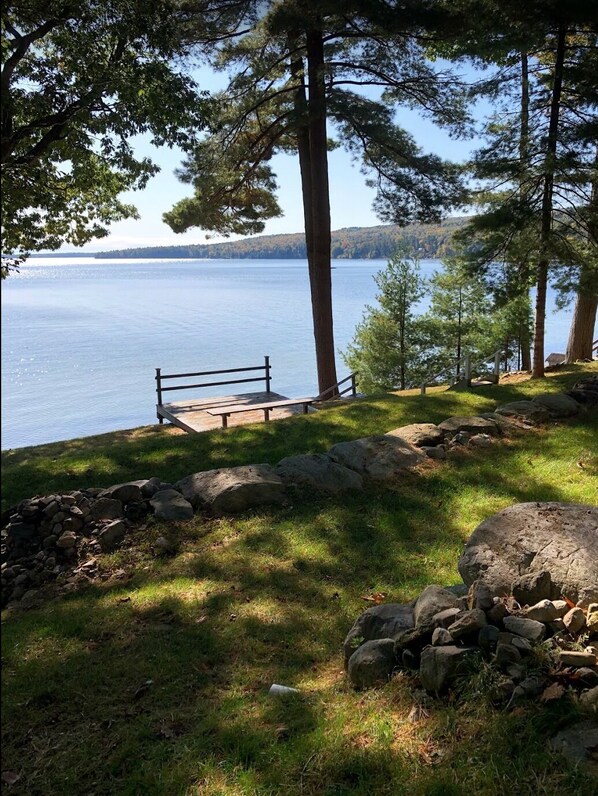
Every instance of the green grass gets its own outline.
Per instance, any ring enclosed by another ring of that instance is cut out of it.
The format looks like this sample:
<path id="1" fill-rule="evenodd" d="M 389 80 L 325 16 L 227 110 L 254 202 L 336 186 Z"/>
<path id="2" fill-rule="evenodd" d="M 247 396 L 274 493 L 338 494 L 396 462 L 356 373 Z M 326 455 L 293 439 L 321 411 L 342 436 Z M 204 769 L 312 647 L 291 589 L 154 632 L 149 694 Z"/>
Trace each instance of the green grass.
<path id="1" fill-rule="evenodd" d="M 567 699 L 506 713 L 491 707 L 483 697 L 465 702 L 453 697 L 437 703 L 415 723 L 409 722 L 413 682 L 402 674 L 382 688 L 360 693 L 351 690 L 342 669 L 341 643 L 356 616 L 368 606 L 361 595 L 384 591 L 389 602 L 412 599 L 426 584 L 458 582 L 456 563 L 464 541 L 479 521 L 514 502 L 533 500 L 594 501 L 598 492 L 597 415 L 453 456 L 448 464 L 430 464 L 387 487 L 371 485 L 364 491 L 341 499 L 304 497 L 289 506 L 215 521 L 200 517 L 174 528 L 152 522 L 129 537 L 126 548 L 102 560 L 107 571 L 122 567 L 127 575 L 27 612 L 7 611 L 2 631 L 3 769 L 21 777 L 6 793 L 52 795 L 111 794 L 340 796 L 346 794 L 403 796 L 592 794 L 592 778 L 547 751 L 547 739 L 575 716 L 576 707 Z M 425 400 L 385 397 L 303 419 L 230 432 L 227 452 L 223 436 L 129 439 L 104 472 L 107 481 L 144 475 L 149 460 L 168 471 L 163 456 L 183 444 L 183 464 L 237 463 L 243 440 L 252 440 L 260 456 L 242 455 L 240 461 L 274 460 L 293 450 L 324 449 L 333 441 L 414 420 L 437 419 L 474 405 L 470 395 L 443 393 Z M 107 441 L 104 436 L 86 451 L 84 441 L 34 449 L 10 466 L 43 477 L 48 448 L 84 467 Z M 153 541 L 161 534 L 176 536 L 180 552 L 171 559 L 153 555 Z M 300 689 L 299 698 L 275 701 L 266 695 L 272 681 Z M 311 434 L 302 448 L 294 423 Z M 528 395 L 533 383 L 503 390 Z M 475 394 L 477 405 L 497 402 Z"/>
<path id="2" fill-rule="evenodd" d="M 2 452 L 2 511 L 19 501 L 35 494 L 78 489 L 93 486 L 106 486 L 128 480 L 158 476 L 166 481 L 173 482 L 193 472 L 218 467 L 260 462 L 275 463 L 285 456 L 308 452 L 324 452 L 337 442 L 388 430 L 411 422 L 439 422 L 451 415 L 472 414 L 493 410 L 499 403 L 528 398 L 540 392 L 565 390 L 583 375 L 590 372 L 598 373 L 598 363 L 564 367 L 551 373 L 549 378 L 493 387 L 479 388 L 473 393 L 452 391 L 432 392 L 425 396 L 417 394 L 382 395 L 359 400 L 305 416 L 297 416 L 268 424 L 260 423 L 193 435 L 180 435 L 167 426 L 158 425 Z"/>

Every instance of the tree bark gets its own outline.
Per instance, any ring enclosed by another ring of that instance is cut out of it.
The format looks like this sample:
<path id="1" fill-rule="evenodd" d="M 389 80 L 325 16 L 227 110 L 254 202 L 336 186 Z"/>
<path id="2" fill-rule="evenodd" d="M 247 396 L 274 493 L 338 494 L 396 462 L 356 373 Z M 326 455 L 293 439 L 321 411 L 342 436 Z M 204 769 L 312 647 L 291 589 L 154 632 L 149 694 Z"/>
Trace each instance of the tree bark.
<path id="1" fill-rule="evenodd" d="M 544 172 L 544 179 L 541 214 L 541 235 L 540 240 L 541 254 L 537 269 L 537 290 L 535 312 L 534 349 L 532 373 L 533 377 L 541 378 L 545 376 L 544 367 L 545 356 L 544 352 L 546 297 L 552 226 L 554 178 L 555 173 L 564 62 L 567 27 L 562 23 L 558 29 L 551 102 L 549 127 Z"/>
<path id="2" fill-rule="evenodd" d="M 520 54 L 521 76 L 521 99 L 519 153 L 521 169 L 520 194 L 524 203 L 527 195 L 526 182 L 526 174 L 529 164 L 529 76 L 528 51 L 522 50 Z M 531 360 L 531 341 L 527 324 L 521 331 L 519 343 L 521 362 L 517 364 L 525 371 L 530 371 L 532 367 Z M 524 283 L 526 293 L 529 299 L 528 274 L 528 262 L 520 262 L 521 278 Z"/>
<path id="3" fill-rule="evenodd" d="M 310 282 L 319 391 L 321 393 L 337 384 L 333 327 L 331 264 L 331 232 L 327 148 L 326 113 L 326 101 L 324 75 L 324 50 L 322 30 L 312 29 L 307 32 L 309 148 L 309 185 L 312 247 L 309 262 Z"/>
<path id="4" fill-rule="evenodd" d="M 598 304 L 598 295 L 584 295 L 578 292 L 569 335 L 566 354 L 566 362 L 571 363 L 579 360 L 592 358 L 592 348 Z"/>

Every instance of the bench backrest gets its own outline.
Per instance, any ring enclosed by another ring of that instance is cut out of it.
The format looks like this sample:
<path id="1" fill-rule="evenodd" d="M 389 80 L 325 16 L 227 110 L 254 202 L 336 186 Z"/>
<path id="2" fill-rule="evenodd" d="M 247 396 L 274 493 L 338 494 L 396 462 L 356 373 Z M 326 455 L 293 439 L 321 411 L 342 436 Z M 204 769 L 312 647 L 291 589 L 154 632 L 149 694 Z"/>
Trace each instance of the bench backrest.
<path id="1" fill-rule="evenodd" d="M 157 403 L 160 407 L 163 403 L 162 398 L 163 392 L 170 391 L 210 387 L 224 385 L 264 381 L 266 385 L 266 392 L 271 393 L 271 369 L 269 356 L 264 356 L 264 365 L 241 368 L 233 368 L 209 371 L 172 374 L 162 374 L 160 368 L 156 368 L 156 381 Z M 185 379 L 197 377 L 243 373 L 250 372 L 263 372 L 263 375 L 247 378 L 237 378 L 208 382 L 188 384 L 175 384 L 171 386 L 163 386 L 163 381 L 175 379 Z"/>

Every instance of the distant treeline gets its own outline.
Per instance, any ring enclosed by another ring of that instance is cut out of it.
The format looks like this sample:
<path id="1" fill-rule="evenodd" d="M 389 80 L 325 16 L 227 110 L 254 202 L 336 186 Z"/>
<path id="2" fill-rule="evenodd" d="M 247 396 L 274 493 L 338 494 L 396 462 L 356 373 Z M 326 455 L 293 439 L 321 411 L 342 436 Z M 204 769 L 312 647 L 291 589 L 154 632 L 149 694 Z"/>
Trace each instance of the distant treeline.
<path id="1" fill-rule="evenodd" d="M 372 227 L 351 227 L 332 232 L 332 257 L 336 259 L 383 259 L 392 256 L 399 246 L 405 246 L 419 255 L 421 259 L 440 258 L 454 253 L 451 242 L 452 234 L 466 223 L 466 217 L 448 219 L 440 224 L 414 224 L 402 228 L 396 225 L 384 225 Z M 303 233 L 258 236 L 237 241 L 207 244 L 137 248 L 96 253 L 96 258 L 148 258 L 273 259 L 306 259 L 305 237 Z"/>

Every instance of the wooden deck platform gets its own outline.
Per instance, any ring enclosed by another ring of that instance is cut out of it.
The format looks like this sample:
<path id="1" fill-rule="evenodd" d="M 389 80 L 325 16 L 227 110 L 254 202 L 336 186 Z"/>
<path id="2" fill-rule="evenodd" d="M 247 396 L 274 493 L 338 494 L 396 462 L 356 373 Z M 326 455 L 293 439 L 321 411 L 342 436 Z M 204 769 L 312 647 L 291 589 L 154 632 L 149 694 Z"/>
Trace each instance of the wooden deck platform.
<path id="1" fill-rule="evenodd" d="M 203 398 L 196 398 L 168 403 L 157 408 L 158 413 L 167 421 L 190 433 L 199 433 L 222 427 L 221 417 L 208 414 L 206 410 L 231 404 L 257 404 L 281 400 L 288 400 L 286 396 L 273 392 L 257 392 L 253 393 Z M 264 412 L 256 408 L 256 412 L 250 411 L 232 415 L 228 418 L 228 427 L 264 421 Z M 303 414 L 302 406 L 295 406 L 270 410 L 270 420 L 274 421 L 297 414 Z M 310 412 L 316 410 L 310 407 Z"/>

